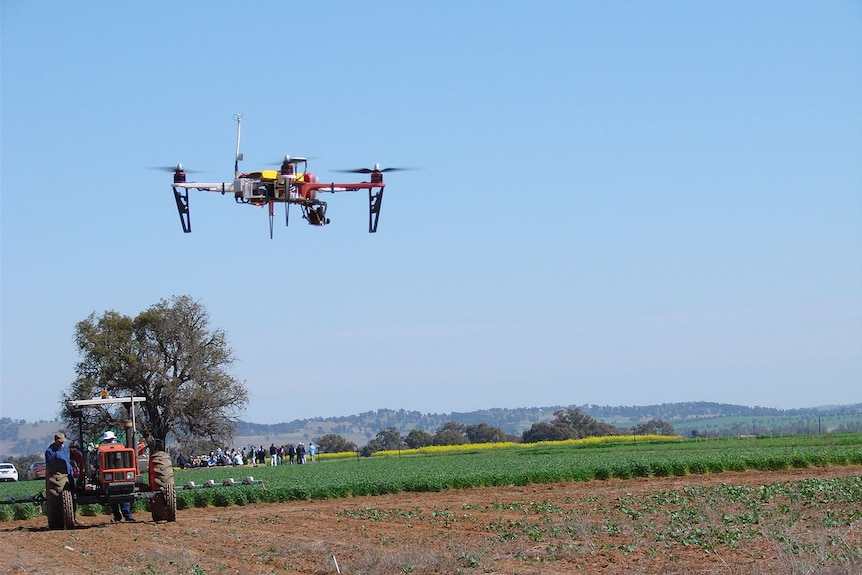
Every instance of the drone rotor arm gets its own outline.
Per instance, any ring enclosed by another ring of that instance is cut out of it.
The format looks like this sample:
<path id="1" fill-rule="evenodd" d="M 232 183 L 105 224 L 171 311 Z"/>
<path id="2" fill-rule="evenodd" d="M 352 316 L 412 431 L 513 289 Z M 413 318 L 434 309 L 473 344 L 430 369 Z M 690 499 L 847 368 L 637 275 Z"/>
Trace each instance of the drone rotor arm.
<path id="1" fill-rule="evenodd" d="M 174 187 L 204 191 L 223 193 L 231 193 L 235 191 L 232 183 L 226 183 L 222 182 L 214 183 L 192 182 L 185 182 L 181 183 L 175 183 Z"/>

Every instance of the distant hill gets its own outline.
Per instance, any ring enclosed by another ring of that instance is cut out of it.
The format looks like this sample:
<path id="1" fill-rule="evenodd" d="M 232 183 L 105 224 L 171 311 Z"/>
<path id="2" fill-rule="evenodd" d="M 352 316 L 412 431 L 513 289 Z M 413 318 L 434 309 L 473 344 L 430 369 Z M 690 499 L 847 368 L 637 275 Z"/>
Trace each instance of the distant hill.
<path id="1" fill-rule="evenodd" d="M 786 434 L 835 430 L 842 424 L 855 425 L 862 431 L 862 404 L 784 410 L 775 408 L 755 407 L 707 402 L 686 402 L 639 406 L 617 406 L 579 405 L 521 408 L 495 408 L 468 412 L 434 413 L 423 413 L 416 411 L 381 409 L 344 417 L 312 418 L 276 424 L 258 424 L 240 421 L 236 433 L 237 445 L 307 441 L 328 433 L 338 434 L 362 446 L 382 429 L 394 427 L 404 435 L 415 428 L 433 433 L 450 420 L 469 425 L 483 423 L 497 427 L 508 433 L 518 435 L 538 422 L 552 420 L 556 411 L 576 408 L 595 419 L 623 428 L 628 428 L 653 419 L 660 419 L 672 423 L 678 433 L 689 436 L 693 430 L 703 435 L 749 434 L 753 432 L 765 434 Z"/>
<path id="2" fill-rule="evenodd" d="M 581 405 L 517 408 L 494 408 L 468 412 L 430 413 L 402 410 L 380 409 L 351 416 L 301 419 L 275 424 L 263 424 L 239 421 L 232 447 L 308 442 L 330 433 L 338 434 L 362 447 L 382 429 L 394 427 L 404 436 L 415 428 L 433 433 L 447 422 L 455 421 L 468 425 L 483 423 L 500 428 L 507 433 L 519 435 L 536 423 L 553 419 L 555 411 L 576 408 L 595 419 L 626 429 L 653 419 L 665 420 L 672 424 L 678 433 L 687 437 L 692 435 L 781 434 L 813 433 L 846 430 L 862 431 L 862 404 L 817 407 L 786 410 L 764 407 L 753 407 L 707 402 L 686 402 L 639 406 L 617 406 Z M 0 417 L 0 460 L 12 455 L 19 456 L 43 452 L 61 423 L 55 421 L 32 423 Z"/>

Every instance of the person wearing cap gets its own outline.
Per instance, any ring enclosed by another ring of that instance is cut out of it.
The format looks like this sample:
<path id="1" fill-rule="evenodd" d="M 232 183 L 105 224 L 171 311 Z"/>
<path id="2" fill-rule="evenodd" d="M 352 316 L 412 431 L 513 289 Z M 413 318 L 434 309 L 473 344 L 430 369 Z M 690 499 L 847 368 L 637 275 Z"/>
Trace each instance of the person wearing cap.
<path id="1" fill-rule="evenodd" d="M 120 503 L 114 503 L 110 504 L 113 515 L 114 522 L 120 522 L 124 520 L 128 522 L 134 522 L 136 521 L 133 516 L 130 502 L 124 502 Z M 104 432 L 100 444 L 103 445 L 115 444 L 119 443 L 114 432 L 109 430 Z"/>
<path id="2" fill-rule="evenodd" d="M 59 459 L 64 461 L 66 465 L 68 477 L 73 481 L 74 475 L 71 460 L 70 450 L 63 432 L 59 432 L 54 435 L 54 440 L 52 444 L 50 444 L 45 453 L 46 465 L 50 460 Z"/>
<path id="3" fill-rule="evenodd" d="M 63 461 L 65 464 L 68 481 L 65 487 L 73 493 L 73 524 L 80 527 L 80 524 L 75 517 L 77 509 L 77 503 L 73 487 L 75 479 L 71 456 L 70 447 L 63 432 L 57 432 L 54 436 L 54 442 L 50 444 L 45 453 L 46 464 L 55 459 Z"/>

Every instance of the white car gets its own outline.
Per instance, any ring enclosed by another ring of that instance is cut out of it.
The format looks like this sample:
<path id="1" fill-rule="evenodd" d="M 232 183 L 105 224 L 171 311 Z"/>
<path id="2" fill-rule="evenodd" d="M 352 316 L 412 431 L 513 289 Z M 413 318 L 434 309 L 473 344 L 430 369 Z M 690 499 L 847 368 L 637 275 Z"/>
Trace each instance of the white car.
<path id="1" fill-rule="evenodd" d="M 17 469 L 13 464 L 9 463 L 0 463 L 0 481 L 18 481 L 18 473 Z"/>

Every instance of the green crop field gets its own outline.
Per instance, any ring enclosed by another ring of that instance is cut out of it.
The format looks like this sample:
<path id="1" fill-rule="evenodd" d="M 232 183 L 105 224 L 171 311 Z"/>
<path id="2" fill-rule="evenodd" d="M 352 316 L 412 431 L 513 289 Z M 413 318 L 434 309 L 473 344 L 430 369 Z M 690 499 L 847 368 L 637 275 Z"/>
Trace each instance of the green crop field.
<path id="1" fill-rule="evenodd" d="M 475 445 L 455 446 L 443 451 L 405 452 L 367 458 L 349 457 L 325 459 L 304 465 L 221 467 L 190 469 L 176 472 L 178 508 L 239 505 L 258 502 L 282 502 L 294 500 L 324 499 L 406 492 L 435 492 L 447 489 L 656 476 L 660 477 L 750 470 L 773 470 L 819 466 L 862 465 L 862 433 L 742 439 L 694 440 L 671 439 L 650 441 L 619 438 L 609 441 L 553 442 L 530 445 L 519 444 L 490 448 Z M 40 482 L 20 482 L 0 485 L 0 498 L 31 496 L 45 486 Z M 0 520 L 29 518 L 40 512 L 31 504 L 0 505 Z M 233 478 L 237 485 L 222 487 L 222 481 Z M 254 477 L 253 485 L 240 485 L 245 477 Z M 215 481 L 215 487 L 202 487 L 209 480 Z M 197 486 L 191 489 L 183 489 L 190 481 Z M 90 514 L 101 511 L 83 509 L 81 513 Z M 146 502 L 137 502 L 142 510 Z"/>

